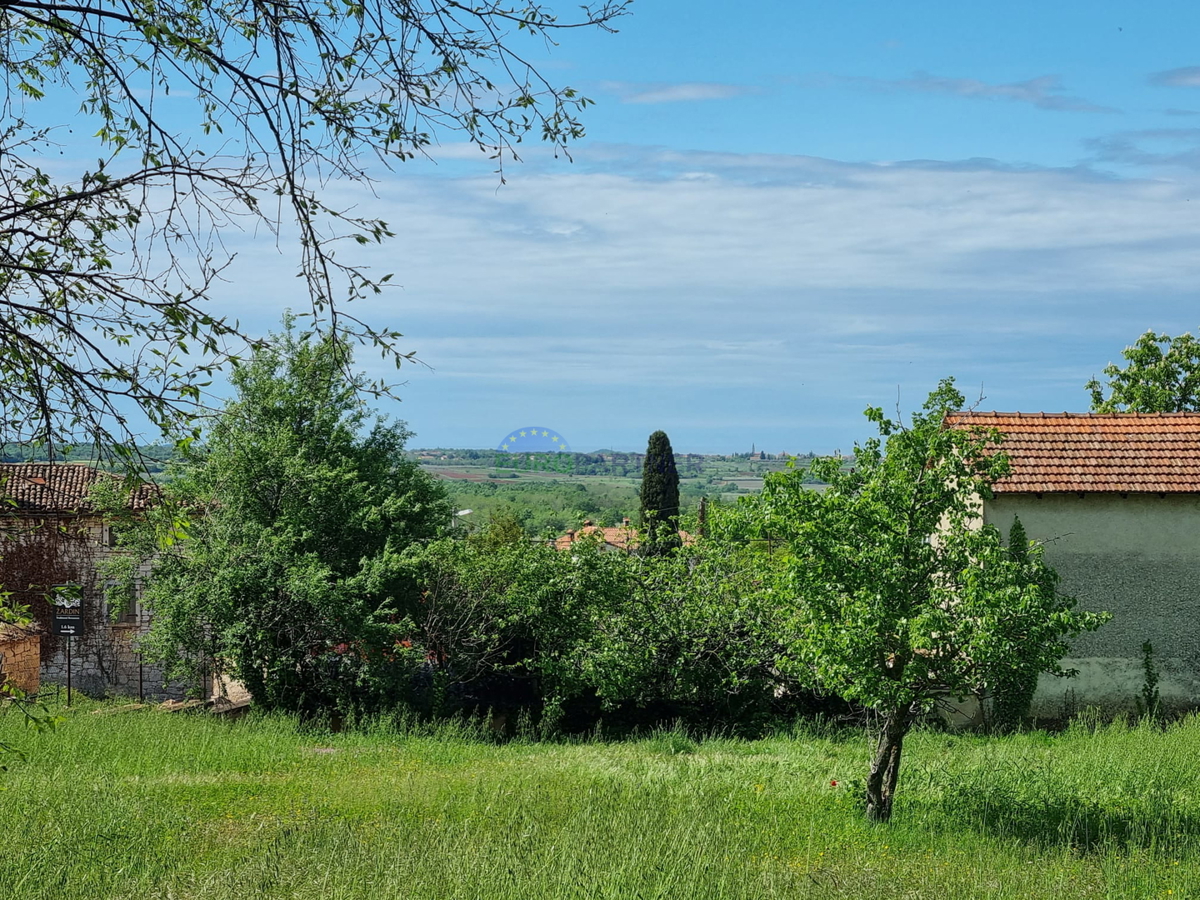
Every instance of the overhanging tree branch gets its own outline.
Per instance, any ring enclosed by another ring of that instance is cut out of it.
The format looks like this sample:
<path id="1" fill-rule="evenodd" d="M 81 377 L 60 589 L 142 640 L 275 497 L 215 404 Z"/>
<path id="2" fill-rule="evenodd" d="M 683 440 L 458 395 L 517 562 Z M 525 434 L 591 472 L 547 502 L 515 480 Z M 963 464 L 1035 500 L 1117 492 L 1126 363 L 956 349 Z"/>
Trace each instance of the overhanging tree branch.
<path id="1" fill-rule="evenodd" d="M 337 241 L 380 242 L 394 235 L 386 222 L 332 207 L 319 194 L 331 181 L 368 182 L 371 164 L 390 166 L 429 152 L 441 133 L 463 132 L 502 166 L 531 132 L 561 151 L 584 133 L 578 115 L 590 102 L 569 87 L 555 87 L 514 44 L 522 31 L 546 41 L 557 30 L 591 26 L 610 31 L 630 0 L 606 0 L 563 22 L 544 6 L 445 0 L 391 0 L 338 4 L 315 0 L 120 0 L 99 4 L 0 0 L 0 63 L 6 128 L 0 129 L 0 336 L 0 439 L 108 443 L 132 437 L 126 419 L 137 410 L 165 432 L 179 431 L 196 411 L 200 388 L 254 339 L 237 321 L 206 312 L 207 296 L 233 257 L 219 233 L 229 227 L 264 225 L 277 236 L 295 227 L 299 270 L 315 326 L 373 346 L 398 365 L 414 355 L 401 349 L 401 333 L 348 315 L 344 303 L 379 291 L 391 276 L 376 277 L 334 255 Z M 64 120 L 63 97 L 79 98 L 73 133 L 94 132 L 101 159 L 72 178 L 44 161 Z M 167 103 L 182 91 L 191 95 L 190 113 Z M 385 393 L 389 385 L 379 380 L 366 388 Z"/>

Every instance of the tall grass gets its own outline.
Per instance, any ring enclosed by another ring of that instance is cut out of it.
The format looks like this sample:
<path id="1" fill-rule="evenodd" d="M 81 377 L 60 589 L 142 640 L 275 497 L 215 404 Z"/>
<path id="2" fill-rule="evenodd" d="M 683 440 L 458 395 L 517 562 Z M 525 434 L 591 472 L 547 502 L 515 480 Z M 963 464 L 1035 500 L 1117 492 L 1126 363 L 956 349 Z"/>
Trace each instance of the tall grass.
<path id="1" fill-rule="evenodd" d="M 1200 896 L 1200 722 L 1191 719 L 1164 730 L 1120 725 L 993 738 L 922 732 L 912 735 L 893 825 L 865 824 L 854 793 L 864 773 L 868 747 L 858 733 L 810 730 L 759 741 L 697 740 L 673 731 L 622 743 L 492 743 L 465 726 L 424 729 L 381 725 L 338 735 L 307 731 L 288 718 L 260 717 L 237 722 L 146 711 L 98 715 L 80 709 L 50 735 L 24 732 L 15 716 L 0 716 L 0 738 L 24 746 L 28 755 L 1 778 L 0 898 L 545 898 L 1002 897 L 1041 898 Z"/>

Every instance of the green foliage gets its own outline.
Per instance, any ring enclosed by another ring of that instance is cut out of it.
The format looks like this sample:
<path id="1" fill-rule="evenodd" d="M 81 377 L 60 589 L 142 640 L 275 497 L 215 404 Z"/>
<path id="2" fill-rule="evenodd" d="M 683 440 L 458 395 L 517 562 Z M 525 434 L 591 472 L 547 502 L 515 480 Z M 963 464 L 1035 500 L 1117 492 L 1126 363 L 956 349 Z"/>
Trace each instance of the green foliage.
<path id="1" fill-rule="evenodd" d="M 419 603 L 405 610 L 412 622 L 413 650 L 428 660 L 424 697 L 413 698 L 421 710 L 432 713 L 532 710 L 546 730 L 591 728 L 600 716 L 611 723 L 635 724 L 680 718 L 707 727 L 752 728 L 761 726 L 771 715 L 775 688 L 785 681 L 776 670 L 778 610 L 762 583 L 762 568 L 754 555 L 703 543 L 685 553 L 647 556 L 604 550 L 598 540 L 580 540 L 568 552 L 524 539 L 511 520 L 498 519 L 466 540 L 443 540 L 409 553 L 413 581 L 422 587 Z"/>
<path id="2" fill-rule="evenodd" d="M 641 478 L 645 454 L 607 450 L 598 450 L 591 453 L 512 454 L 486 449 L 436 448 L 416 451 L 423 462 L 435 467 L 497 467 L 504 473 L 491 473 L 489 477 L 515 476 L 518 471 L 542 471 L 574 476 L 610 476 L 618 478 Z M 810 460 L 813 455 L 783 456 L 736 454 L 726 455 L 712 454 L 675 453 L 675 461 L 682 480 L 701 479 L 709 483 L 722 478 L 755 478 L 768 471 L 777 471 L 788 467 L 789 462 Z"/>
<path id="3" fill-rule="evenodd" d="M 1037 687 L 1039 672 L 1028 666 L 1015 666 L 1007 669 L 1001 668 L 997 670 L 990 689 L 992 694 L 991 727 L 1000 732 L 1011 731 L 1020 727 L 1026 719 Z M 1041 562 L 1040 549 L 1031 544 L 1019 517 L 1014 517 L 1008 536 L 1008 552 L 1017 567 L 1016 573 L 1020 583 L 1029 584 L 1040 582 L 1043 591 L 1053 591 L 1056 580 L 1055 573 Z"/>
<path id="4" fill-rule="evenodd" d="M 865 411 L 881 435 L 855 447 L 853 468 L 847 471 L 839 458 L 816 460 L 811 468 L 830 486 L 823 492 L 808 490 L 792 472 L 768 476 L 761 496 L 741 501 L 742 529 L 747 536 L 770 536 L 787 542 L 787 558 L 777 584 L 781 593 L 795 599 L 785 666 L 823 688 L 875 710 L 879 716 L 878 744 L 868 784 L 868 813 L 872 818 L 887 819 L 898 774 L 903 739 L 915 719 L 939 698 L 976 695 L 1041 672 L 1058 673 L 1068 637 L 1100 626 L 1103 616 L 1073 611 L 1074 600 L 1056 593 L 1056 580 L 1042 560 L 1040 548 L 1031 547 L 1024 562 L 1007 552 L 995 527 L 978 524 L 979 498 L 990 497 L 990 484 L 1008 469 L 995 432 L 971 432 L 943 427 L 945 415 L 962 407 L 963 397 L 947 379 L 933 392 L 909 426 L 887 419 L 877 407 Z"/>
<path id="5" fill-rule="evenodd" d="M 1017 563 L 1024 564 L 1029 561 L 1030 543 L 1027 534 L 1019 516 L 1015 516 L 1009 530 L 1008 543 L 1009 554 Z"/>
<path id="6" fill-rule="evenodd" d="M 765 726 L 779 706 L 777 695 L 797 685 L 777 668 L 786 613 L 770 583 L 770 560 L 763 560 L 754 550 L 715 541 L 700 540 L 678 551 L 627 557 L 632 573 L 632 589 L 598 621 L 590 646 L 583 647 L 582 670 L 591 672 L 595 691 L 608 708 L 657 712 L 659 719 L 676 719 L 703 727 L 752 732 Z"/>
<path id="7" fill-rule="evenodd" d="M 647 550 L 651 553 L 662 553 L 679 546 L 678 523 L 680 512 L 679 474 L 669 437 L 660 430 L 650 434 L 644 463 L 640 493 L 640 521 L 645 534 Z"/>
<path id="8" fill-rule="evenodd" d="M 491 516 L 508 516 L 516 519 L 530 538 L 561 535 L 568 529 L 578 529 L 587 519 L 600 526 L 619 526 L 624 518 L 633 518 L 637 508 L 637 490 L 631 485 L 592 481 L 542 480 L 511 483 L 472 482 L 455 479 L 442 481 L 456 508 L 473 510 L 471 515 L 463 518 L 466 526 L 487 522 Z"/>
<path id="9" fill-rule="evenodd" d="M 479 531 L 470 534 L 467 538 L 486 550 L 495 550 L 503 547 L 525 544 L 529 539 L 519 519 L 508 511 L 493 511 L 489 516 L 486 526 Z"/>
<path id="10" fill-rule="evenodd" d="M 1157 721 L 1161 715 L 1161 699 L 1158 686 L 1160 678 L 1157 666 L 1154 661 L 1154 651 L 1150 641 L 1145 641 L 1142 646 L 1142 665 L 1144 678 L 1140 698 L 1138 702 L 1138 711 L 1141 716 L 1152 721 Z"/>
<path id="11" fill-rule="evenodd" d="M 1085 385 L 1091 396 L 1091 410 L 1098 413 L 1135 412 L 1151 413 L 1200 410 L 1200 342 L 1189 333 L 1173 337 L 1148 331 L 1121 353 L 1128 364 L 1123 368 L 1111 363 L 1102 370 L 1108 381 L 1108 397 L 1096 378 Z"/>
<path id="12" fill-rule="evenodd" d="M 644 453 L 607 450 L 600 450 L 589 453 L 570 452 L 548 453 L 510 453 L 487 449 L 435 448 L 419 451 L 422 457 L 441 466 L 479 465 L 511 470 L 555 472 L 563 475 L 588 476 L 641 477 L 644 459 Z M 689 476 L 699 476 L 705 471 L 706 463 L 723 458 L 690 454 L 676 454 L 677 467 Z"/>
<path id="13" fill-rule="evenodd" d="M 144 526 L 122 529 L 127 580 L 136 575 L 136 565 L 147 559 L 154 566 L 143 596 L 155 619 L 144 649 L 175 675 L 191 674 L 200 665 L 223 669 L 241 680 L 261 706 L 317 713 L 374 709 L 389 705 L 418 663 L 403 648 L 411 627 L 401 612 L 415 590 L 407 578 L 403 554 L 415 544 L 433 539 L 449 524 L 450 510 L 441 488 L 404 455 L 405 427 L 370 419 L 360 397 L 361 379 L 346 376 L 350 352 L 339 340 L 298 334 L 289 328 L 232 372 L 236 396 L 216 419 L 204 448 L 196 451 Z"/>
<path id="14" fill-rule="evenodd" d="M 511 712 L 520 707 L 560 706 L 564 697 L 576 692 L 587 676 L 577 662 L 581 646 L 586 646 L 597 623 L 628 594 L 630 581 L 627 556 L 602 552 L 594 543 L 585 543 L 570 554 L 517 537 L 510 524 L 500 520 L 467 541 L 443 539 L 408 555 L 411 581 L 420 586 L 419 600 L 404 610 L 412 622 L 411 637 L 414 651 L 427 661 L 424 681 L 413 701 L 424 712 L 443 715 L 462 710 Z"/>

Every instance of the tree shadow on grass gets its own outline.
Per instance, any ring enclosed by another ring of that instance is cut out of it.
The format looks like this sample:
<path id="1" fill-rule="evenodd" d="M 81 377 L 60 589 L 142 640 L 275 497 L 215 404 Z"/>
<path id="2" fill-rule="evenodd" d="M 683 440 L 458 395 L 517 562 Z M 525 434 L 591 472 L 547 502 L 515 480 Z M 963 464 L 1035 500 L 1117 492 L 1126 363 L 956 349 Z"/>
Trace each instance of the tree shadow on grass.
<path id="1" fill-rule="evenodd" d="M 1200 843 L 1200 817 L 1192 809 L 1182 809 L 1168 796 L 1157 798 L 1148 796 L 1106 804 L 1094 799 L 1062 794 L 1018 794 L 1002 784 L 989 786 L 974 783 L 967 790 L 957 791 L 942 800 L 941 819 L 953 830 L 967 828 L 990 836 L 1018 840 L 1042 849 L 1067 848 L 1083 854 L 1120 850 Z"/>

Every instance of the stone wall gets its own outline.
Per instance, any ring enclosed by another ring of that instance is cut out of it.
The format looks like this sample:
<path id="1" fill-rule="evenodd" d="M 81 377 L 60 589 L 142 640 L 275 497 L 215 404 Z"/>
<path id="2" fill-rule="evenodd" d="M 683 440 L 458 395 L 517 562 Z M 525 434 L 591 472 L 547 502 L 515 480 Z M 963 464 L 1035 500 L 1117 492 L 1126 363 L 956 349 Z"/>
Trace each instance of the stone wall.
<path id="1" fill-rule="evenodd" d="M 8 684 L 30 695 L 37 695 L 40 684 L 40 635 L 35 629 L 12 626 L 0 626 L 0 684 Z"/>
<path id="2" fill-rule="evenodd" d="M 71 682 L 76 690 L 91 696 L 120 695 L 153 698 L 178 698 L 188 692 L 183 685 L 164 685 L 159 669 L 142 665 L 136 642 L 149 626 L 149 613 L 139 603 L 115 619 L 106 602 L 103 579 L 98 570 L 104 560 L 123 551 L 113 547 L 108 526 L 95 514 L 29 517 L 14 516 L 1 519 L 4 545 L 0 546 L 0 582 L 13 591 L 15 602 L 28 605 L 44 634 L 41 643 L 41 681 L 48 683 L 67 683 L 67 646 L 70 641 Z M 84 633 L 71 639 L 53 634 L 53 607 L 47 600 L 47 585 L 73 583 L 80 585 Z"/>

